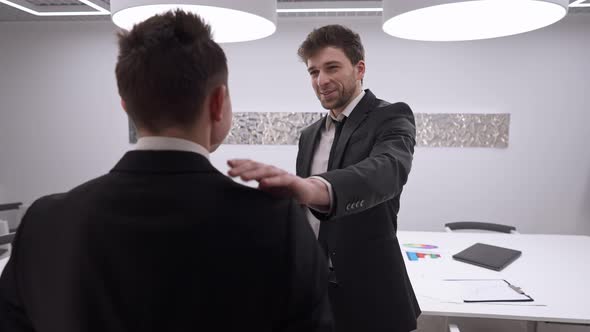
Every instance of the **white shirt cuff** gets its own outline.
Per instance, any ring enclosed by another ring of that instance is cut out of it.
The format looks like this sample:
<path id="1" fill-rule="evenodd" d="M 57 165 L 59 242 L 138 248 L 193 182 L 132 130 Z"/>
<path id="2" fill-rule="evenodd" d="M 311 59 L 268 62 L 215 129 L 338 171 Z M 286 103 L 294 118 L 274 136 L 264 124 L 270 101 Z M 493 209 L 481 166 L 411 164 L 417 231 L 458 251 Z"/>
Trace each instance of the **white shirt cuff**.
<path id="1" fill-rule="evenodd" d="M 333 193 L 332 186 L 328 181 L 323 178 L 319 176 L 312 176 L 309 178 L 318 180 L 325 184 L 327 188 L 329 197 L 329 206 L 328 210 L 321 209 L 323 208 L 319 206 L 310 205 L 309 208 L 310 208 L 321 213 L 327 214 L 331 212 L 332 211 L 333 201 Z"/>

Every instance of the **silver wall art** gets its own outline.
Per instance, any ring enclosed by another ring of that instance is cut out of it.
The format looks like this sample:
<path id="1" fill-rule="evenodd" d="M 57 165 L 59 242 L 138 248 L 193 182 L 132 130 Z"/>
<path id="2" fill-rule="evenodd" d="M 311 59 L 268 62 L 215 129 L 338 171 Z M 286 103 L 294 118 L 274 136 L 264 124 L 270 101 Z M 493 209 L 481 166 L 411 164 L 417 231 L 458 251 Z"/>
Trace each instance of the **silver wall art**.
<path id="1" fill-rule="evenodd" d="M 447 113 L 439 114 L 417 113 L 415 115 L 417 134 L 416 133 L 417 146 L 428 147 L 474 147 L 497 148 L 507 148 L 509 140 L 510 114 L 475 114 Z"/>
<path id="2" fill-rule="evenodd" d="M 473 147 L 496 148 L 507 148 L 509 140 L 510 114 L 504 113 L 492 114 L 440 113 L 415 113 L 417 132 L 417 147 Z M 264 145 L 297 145 L 301 130 L 323 117 L 326 113 L 276 112 L 239 112 L 234 114 L 233 122 L 231 131 L 224 143 L 229 144 Z M 131 143 L 136 143 L 136 130 L 130 121 L 129 128 L 129 139 Z"/>

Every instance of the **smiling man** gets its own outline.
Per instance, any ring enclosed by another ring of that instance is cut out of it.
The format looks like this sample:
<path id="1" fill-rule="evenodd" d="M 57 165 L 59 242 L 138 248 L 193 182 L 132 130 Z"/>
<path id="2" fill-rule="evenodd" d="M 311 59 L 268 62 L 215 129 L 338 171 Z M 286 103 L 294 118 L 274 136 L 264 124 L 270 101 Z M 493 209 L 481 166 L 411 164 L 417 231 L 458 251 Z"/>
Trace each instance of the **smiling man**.
<path id="1" fill-rule="evenodd" d="M 249 160 L 231 160 L 229 174 L 247 180 L 258 180 L 261 189 L 290 195 L 306 207 L 308 218 L 330 262 L 330 284 L 329 293 L 337 332 L 401 331 L 407 332 L 415 329 L 420 310 L 407 274 L 396 235 L 400 196 L 411 168 L 415 143 L 415 124 L 412 110 L 404 103 L 389 103 L 379 99 L 370 91 L 361 89 L 365 71 L 364 50 L 359 35 L 341 25 L 330 25 L 312 31 L 299 48 L 298 55 L 307 67 L 313 88 L 321 104 L 329 112 L 325 117 L 303 130 L 300 138 L 296 169 L 297 176 L 274 167 Z"/>

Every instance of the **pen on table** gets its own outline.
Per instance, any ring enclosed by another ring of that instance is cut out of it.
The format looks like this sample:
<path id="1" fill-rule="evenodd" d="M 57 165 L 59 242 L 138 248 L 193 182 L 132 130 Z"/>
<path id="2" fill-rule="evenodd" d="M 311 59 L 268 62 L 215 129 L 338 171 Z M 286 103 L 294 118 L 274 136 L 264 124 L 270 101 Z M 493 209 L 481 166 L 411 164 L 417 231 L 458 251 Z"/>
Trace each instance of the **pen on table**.
<path id="1" fill-rule="evenodd" d="M 509 283 L 508 282 L 508 286 L 520 294 L 525 294 L 520 287 L 515 286 Z"/>

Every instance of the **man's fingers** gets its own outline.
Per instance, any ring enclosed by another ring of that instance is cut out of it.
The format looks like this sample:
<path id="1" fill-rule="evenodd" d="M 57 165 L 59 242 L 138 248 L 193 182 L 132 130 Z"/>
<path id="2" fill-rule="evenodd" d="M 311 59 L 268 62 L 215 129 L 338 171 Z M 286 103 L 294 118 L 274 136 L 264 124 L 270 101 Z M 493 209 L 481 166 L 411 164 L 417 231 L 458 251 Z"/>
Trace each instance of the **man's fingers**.
<path id="1" fill-rule="evenodd" d="M 249 159 L 231 159 L 227 161 L 228 166 L 232 167 L 232 168 L 240 165 L 246 162 L 252 161 Z"/>
<path id="2" fill-rule="evenodd" d="M 286 174 L 286 171 L 276 167 L 257 162 L 247 159 L 234 159 L 232 160 L 228 160 L 228 165 L 232 168 L 228 171 L 228 175 L 235 177 L 239 177 L 243 180 L 247 181 L 252 180 L 257 180 L 259 181 L 264 178 L 276 176 L 282 174 Z"/>
<path id="3" fill-rule="evenodd" d="M 273 166 L 261 165 L 262 166 L 252 168 L 239 174 L 242 180 L 248 181 L 251 180 L 257 180 L 259 181 L 263 179 L 268 178 L 274 177 L 285 173 L 284 171 Z"/>
<path id="4" fill-rule="evenodd" d="M 227 163 L 231 168 L 228 172 L 229 176 L 235 177 L 240 175 L 245 172 L 247 172 L 258 167 L 260 167 L 260 164 L 251 160 L 231 160 Z"/>

